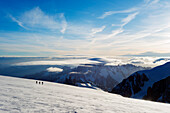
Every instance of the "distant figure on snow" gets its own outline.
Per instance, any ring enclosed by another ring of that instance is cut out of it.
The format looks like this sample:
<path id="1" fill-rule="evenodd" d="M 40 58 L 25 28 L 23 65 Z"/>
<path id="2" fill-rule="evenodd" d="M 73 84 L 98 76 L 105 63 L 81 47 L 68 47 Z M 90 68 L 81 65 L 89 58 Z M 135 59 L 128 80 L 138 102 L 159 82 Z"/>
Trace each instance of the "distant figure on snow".
<path id="1" fill-rule="evenodd" d="M 36 84 L 42 84 L 43 85 L 45 83 L 38 81 L 36 81 Z"/>

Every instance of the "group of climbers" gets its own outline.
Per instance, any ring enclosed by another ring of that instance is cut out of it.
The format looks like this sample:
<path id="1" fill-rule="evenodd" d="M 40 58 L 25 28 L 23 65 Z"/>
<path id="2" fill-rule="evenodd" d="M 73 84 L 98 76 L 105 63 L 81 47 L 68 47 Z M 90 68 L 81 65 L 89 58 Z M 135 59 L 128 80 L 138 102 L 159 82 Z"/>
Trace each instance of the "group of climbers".
<path id="1" fill-rule="evenodd" d="M 42 84 L 43 85 L 45 83 L 38 81 L 36 81 L 36 84 Z"/>

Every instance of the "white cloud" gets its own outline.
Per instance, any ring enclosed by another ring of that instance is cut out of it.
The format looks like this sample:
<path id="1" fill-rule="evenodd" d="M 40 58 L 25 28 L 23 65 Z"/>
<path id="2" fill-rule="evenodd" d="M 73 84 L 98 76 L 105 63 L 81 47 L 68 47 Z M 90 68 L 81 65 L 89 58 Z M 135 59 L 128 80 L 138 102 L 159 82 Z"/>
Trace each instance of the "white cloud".
<path id="1" fill-rule="evenodd" d="M 102 32 L 105 28 L 107 26 L 103 26 L 99 28 L 93 28 L 91 31 L 93 32 L 91 34 L 93 35 L 97 33 Z"/>
<path id="2" fill-rule="evenodd" d="M 140 14 L 138 13 L 140 12 L 135 12 L 130 14 L 125 18 L 123 18 L 121 22 L 123 23 L 119 25 L 116 25 L 112 24 L 112 26 L 119 26 L 121 27 L 115 30 L 112 30 L 112 33 L 99 36 L 95 36 L 92 40 L 90 44 L 93 44 L 97 42 L 97 41 L 110 40 L 110 42 L 113 42 L 111 40 L 114 38 L 116 41 L 116 36 L 117 36 L 124 32 L 125 31 L 123 27 L 128 24 L 128 23 L 134 19 L 135 19 L 136 15 Z M 130 10 L 122 11 L 121 13 L 125 12 L 136 11 L 133 9 L 128 9 Z M 104 29 L 96 29 L 98 30 L 96 30 L 94 31 L 99 31 Z M 110 44 L 110 43 L 106 45 L 109 46 L 110 46 Z M 100 44 L 99 46 L 101 47 Z"/>
<path id="3" fill-rule="evenodd" d="M 108 34 L 104 34 L 98 35 L 93 38 L 92 39 L 90 45 L 94 45 L 91 47 L 96 48 L 97 46 L 101 48 L 101 47 L 105 47 L 109 46 L 108 42 L 107 44 L 104 44 L 104 41 L 115 38 L 115 36 L 116 36 L 124 31 L 122 28 L 118 28 L 120 29 L 113 30 L 112 33 Z M 96 43 L 98 40 L 99 44 L 97 45 Z"/>
<path id="4" fill-rule="evenodd" d="M 123 27 L 128 24 L 128 23 L 134 19 L 135 19 L 136 15 L 140 14 L 138 13 L 140 12 L 137 12 L 130 14 L 125 18 L 122 20 L 123 24 L 119 25 L 121 27 L 117 29 L 112 31 L 112 33 L 106 35 L 101 37 L 96 36 L 96 38 L 92 39 L 91 44 L 93 44 L 97 41 L 102 40 L 106 40 L 112 38 L 113 38 L 119 34 L 124 32 L 124 31 Z M 95 29 L 91 29 L 93 30 L 93 34 L 95 34 L 95 33 L 103 31 L 103 30 L 105 27 L 104 25 L 103 27 Z M 114 26 L 113 24 L 112 26 Z"/>
<path id="5" fill-rule="evenodd" d="M 26 27 L 34 30 L 41 29 L 43 29 L 53 31 L 59 30 L 62 33 L 64 33 L 67 27 L 67 23 L 63 13 L 54 15 L 55 16 L 49 15 L 45 13 L 38 7 L 36 7 L 29 11 L 27 11 L 23 14 L 17 19 L 12 16 L 10 16 L 12 20 L 18 23 L 18 25 L 19 25 L 24 28 Z"/>
<path id="6" fill-rule="evenodd" d="M 150 2 L 150 0 L 144 0 L 144 1 L 146 4 Z"/>
<path id="7" fill-rule="evenodd" d="M 123 27 L 127 24 L 134 19 L 135 19 L 136 15 L 140 13 L 137 12 L 130 14 L 125 18 L 122 20 L 123 24 L 119 26 L 121 27 L 117 29 L 112 31 L 113 32 L 104 36 L 98 37 L 97 35 L 97 37 L 93 39 L 91 43 L 95 43 L 97 41 L 102 40 L 106 40 L 112 38 L 113 38 L 119 34 L 123 32 L 124 32 L 124 31 Z M 104 25 L 103 27 L 96 29 L 94 29 L 94 35 L 97 31 L 98 32 L 104 31 L 102 30 L 106 27 Z"/>
<path id="8" fill-rule="evenodd" d="M 106 12 L 102 15 L 99 17 L 97 18 L 103 19 L 108 16 L 115 14 L 122 13 L 130 13 L 138 10 L 138 8 L 130 8 L 130 9 L 119 11 L 110 11 Z"/>
<path id="9" fill-rule="evenodd" d="M 111 34 L 109 34 L 107 39 L 111 37 L 113 37 L 123 32 L 124 31 L 121 27 L 120 29 L 114 30 L 113 30 Z"/>
<path id="10" fill-rule="evenodd" d="M 63 20 L 61 22 L 62 26 L 61 33 L 65 33 L 65 32 L 67 28 L 67 22 L 65 18 L 64 14 L 63 12 L 60 16 L 60 18 Z"/>
<path id="11" fill-rule="evenodd" d="M 48 72 L 56 72 L 56 73 L 64 71 L 63 70 L 63 69 L 55 67 L 50 67 L 46 69 Z"/>
<path id="12" fill-rule="evenodd" d="M 152 2 L 150 4 L 152 5 L 157 3 L 161 0 L 152 0 Z"/>
<path id="13" fill-rule="evenodd" d="M 94 61 L 86 59 L 67 59 L 65 60 L 60 60 L 52 61 L 48 60 L 44 61 L 35 61 L 21 62 L 13 64 L 15 66 L 22 66 L 37 65 L 64 65 L 62 66 L 67 65 L 75 66 L 83 64 L 91 64 L 102 63 L 98 61 Z"/>
<path id="14" fill-rule="evenodd" d="M 8 16 L 21 27 L 25 29 L 27 29 L 24 25 L 23 27 L 23 23 L 18 20 L 11 15 Z"/>
<path id="15" fill-rule="evenodd" d="M 121 21 L 123 22 L 122 26 L 124 26 L 134 19 L 135 19 L 136 15 L 140 14 L 138 13 L 140 12 L 136 12 L 131 14 L 130 14 L 125 18 Z"/>

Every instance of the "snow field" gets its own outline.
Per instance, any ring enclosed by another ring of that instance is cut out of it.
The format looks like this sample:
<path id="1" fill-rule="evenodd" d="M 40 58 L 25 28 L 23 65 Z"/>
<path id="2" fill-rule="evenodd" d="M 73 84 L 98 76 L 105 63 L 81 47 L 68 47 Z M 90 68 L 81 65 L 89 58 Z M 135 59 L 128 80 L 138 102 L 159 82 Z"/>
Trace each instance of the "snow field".
<path id="1" fill-rule="evenodd" d="M 8 77 L 4 76 L 0 76 L 0 113 L 21 113 L 19 112 L 26 113 L 76 113 L 74 112 L 83 113 L 138 113 L 169 113 L 170 111 L 170 104 L 159 103 L 155 102 L 141 100 L 126 98 L 123 97 L 115 94 L 111 94 L 103 91 L 101 90 L 94 90 L 94 89 L 78 87 L 61 84 L 56 83 L 44 82 L 44 85 L 38 84 L 35 83 L 35 80 L 32 80 L 17 78 Z"/>

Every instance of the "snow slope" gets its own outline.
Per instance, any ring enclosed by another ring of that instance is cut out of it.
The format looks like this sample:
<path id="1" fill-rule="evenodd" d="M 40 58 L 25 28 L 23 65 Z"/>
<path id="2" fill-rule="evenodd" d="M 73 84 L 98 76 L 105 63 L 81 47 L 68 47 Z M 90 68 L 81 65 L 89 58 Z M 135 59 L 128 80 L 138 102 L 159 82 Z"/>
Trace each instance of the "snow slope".
<path id="1" fill-rule="evenodd" d="M 127 98 L 114 94 L 112 94 L 99 90 L 97 90 L 66 85 L 55 83 L 45 82 L 45 84 L 44 85 L 40 85 L 35 83 L 35 80 L 31 80 L 25 79 L 0 76 L 0 113 L 10 113 L 8 112 L 16 113 L 20 112 L 25 113 L 23 112 L 29 113 L 27 112 L 33 113 L 31 112 L 52 113 L 64 113 L 68 112 L 73 113 L 77 113 L 75 112 L 81 113 L 85 112 L 86 113 L 98 112 L 103 113 L 159 113 L 169 113 L 170 111 L 170 104 L 167 104 L 147 101 Z"/>

